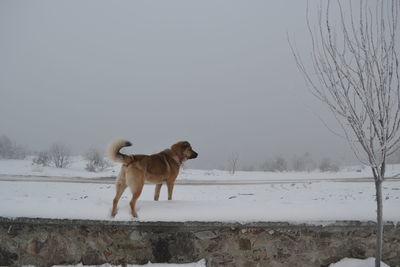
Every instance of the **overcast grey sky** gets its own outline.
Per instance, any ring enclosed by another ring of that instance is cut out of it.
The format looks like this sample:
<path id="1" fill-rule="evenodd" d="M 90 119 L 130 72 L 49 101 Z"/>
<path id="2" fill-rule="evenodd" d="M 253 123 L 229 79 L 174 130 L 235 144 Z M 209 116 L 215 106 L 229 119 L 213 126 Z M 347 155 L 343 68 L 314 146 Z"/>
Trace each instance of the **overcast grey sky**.
<path id="1" fill-rule="evenodd" d="M 0 135 L 4 134 L 32 149 L 42 149 L 57 141 L 68 144 L 74 152 L 82 152 L 92 145 L 102 149 L 115 138 L 125 138 L 133 142 L 133 153 L 155 153 L 180 140 L 188 140 L 199 153 L 199 158 L 191 162 L 190 167 L 209 168 L 224 166 L 231 152 L 238 152 L 240 165 L 256 165 L 275 155 L 289 156 L 310 152 L 316 157 L 329 156 L 333 158 L 352 157 L 345 141 L 331 133 L 318 118 L 318 115 L 335 128 L 336 124 L 329 112 L 309 93 L 303 78 L 297 69 L 287 41 L 287 33 L 295 39 L 300 52 L 310 51 L 305 22 L 306 1 L 170 1 L 4 1 L 0 2 Z"/>

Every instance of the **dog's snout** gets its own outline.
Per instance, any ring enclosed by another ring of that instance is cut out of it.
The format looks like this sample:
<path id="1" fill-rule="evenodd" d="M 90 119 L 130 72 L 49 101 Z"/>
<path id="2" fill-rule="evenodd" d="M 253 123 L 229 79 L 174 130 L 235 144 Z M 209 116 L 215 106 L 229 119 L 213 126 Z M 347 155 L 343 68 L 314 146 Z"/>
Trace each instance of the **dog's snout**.
<path id="1" fill-rule="evenodd" d="M 192 159 L 197 158 L 198 154 L 197 152 L 193 151 L 192 152 L 192 153 L 189 159 Z"/>

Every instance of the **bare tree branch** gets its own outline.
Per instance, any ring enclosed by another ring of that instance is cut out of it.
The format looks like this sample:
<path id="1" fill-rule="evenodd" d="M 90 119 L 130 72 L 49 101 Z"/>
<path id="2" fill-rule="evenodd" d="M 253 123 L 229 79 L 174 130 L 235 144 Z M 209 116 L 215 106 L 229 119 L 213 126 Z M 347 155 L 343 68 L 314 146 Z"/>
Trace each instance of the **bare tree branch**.
<path id="1" fill-rule="evenodd" d="M 340 0 L 335 1 L 339 19 L 338 23 L 331 20 L 330 13 L 333 8 L 332 1 L 328 0 L 324 9 L 319 5 L 317 12 L 317 23 L 315 28 L 311 27 L 308 4 L 306 12 L 306 20 L 312 46 L 311 53 L 312 66 L 308 68 L 289 40 L 289 44 L 299 70 L 301 71 L 315 96 L 328 106 L 338 121 L 350 146 L 358 159 L 363 163 L 370 166 L 375 179 L 377 202 L 377 216 L 378 224 L 376 266 L 380 266 L 383 228 L 382 219 L 382 190 L 381 185 L 385 177 L 386 161 L 388 157 L 399 149 L 400 143 L 400 84 L 398 32 L 398 21 L 400 6 L 400 0 L 378 0 L 374 2 L 369 2 L 360 0 L 358 13 L 353 9 L 352 1 L 347 2 L 350 14 L 346 14 Z"/>

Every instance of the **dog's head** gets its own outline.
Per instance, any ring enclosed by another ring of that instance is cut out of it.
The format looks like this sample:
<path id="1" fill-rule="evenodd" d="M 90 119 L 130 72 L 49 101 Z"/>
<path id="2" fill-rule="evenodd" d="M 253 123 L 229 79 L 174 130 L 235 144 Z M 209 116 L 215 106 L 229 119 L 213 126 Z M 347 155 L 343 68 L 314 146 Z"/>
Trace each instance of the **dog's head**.
<path id="1" fill-rule="evenodd" d="M 171 150 L 175 152 L 175 153 L 179 158 L 180 161 L 183 162 L 189 159 L 192 159 L 197 158 L 198 154 L 198 153 L 193 150 L 190 143 L 186 141 L 181 141 L 171 146 Z"/>

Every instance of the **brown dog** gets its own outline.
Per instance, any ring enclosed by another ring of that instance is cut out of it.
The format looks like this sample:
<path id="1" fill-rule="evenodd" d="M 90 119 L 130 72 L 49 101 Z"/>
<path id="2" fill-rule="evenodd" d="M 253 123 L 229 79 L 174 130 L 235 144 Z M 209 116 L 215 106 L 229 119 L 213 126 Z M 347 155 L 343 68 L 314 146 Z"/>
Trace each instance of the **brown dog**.
<path id="1" fill-rule="evenodd" d="M 112 161 L 123 163 L 121 170 L 116 181 L 116 193 L 113 203 L 111 216 L 117 215 L 117 204 L 125 189 L 129 186 L 133 194 L 130 202 L 131 212 L 134 217 L 138 216 L 135 209 L 135 204 L 141 193 L 145 182 L 146 181 L 156 184 L 154 198 L 157 202 L 159 198 L 160 190 L 163 182 L 166 182 L 168 190 L 168 200 L 172 200 L 172 194 L 175 181 L 179 172 L 180 167 L 185 160 L 196 158 L 198 155 L 187 141 L 181 141 L 171 146 L 170 148 L 156 154 L 148 155 L 127 155 L 120 153 L 120 149 L 132 145 L 129 141 L 123 140 L 118 140 L 108 146 L 108 154 Z"/>

